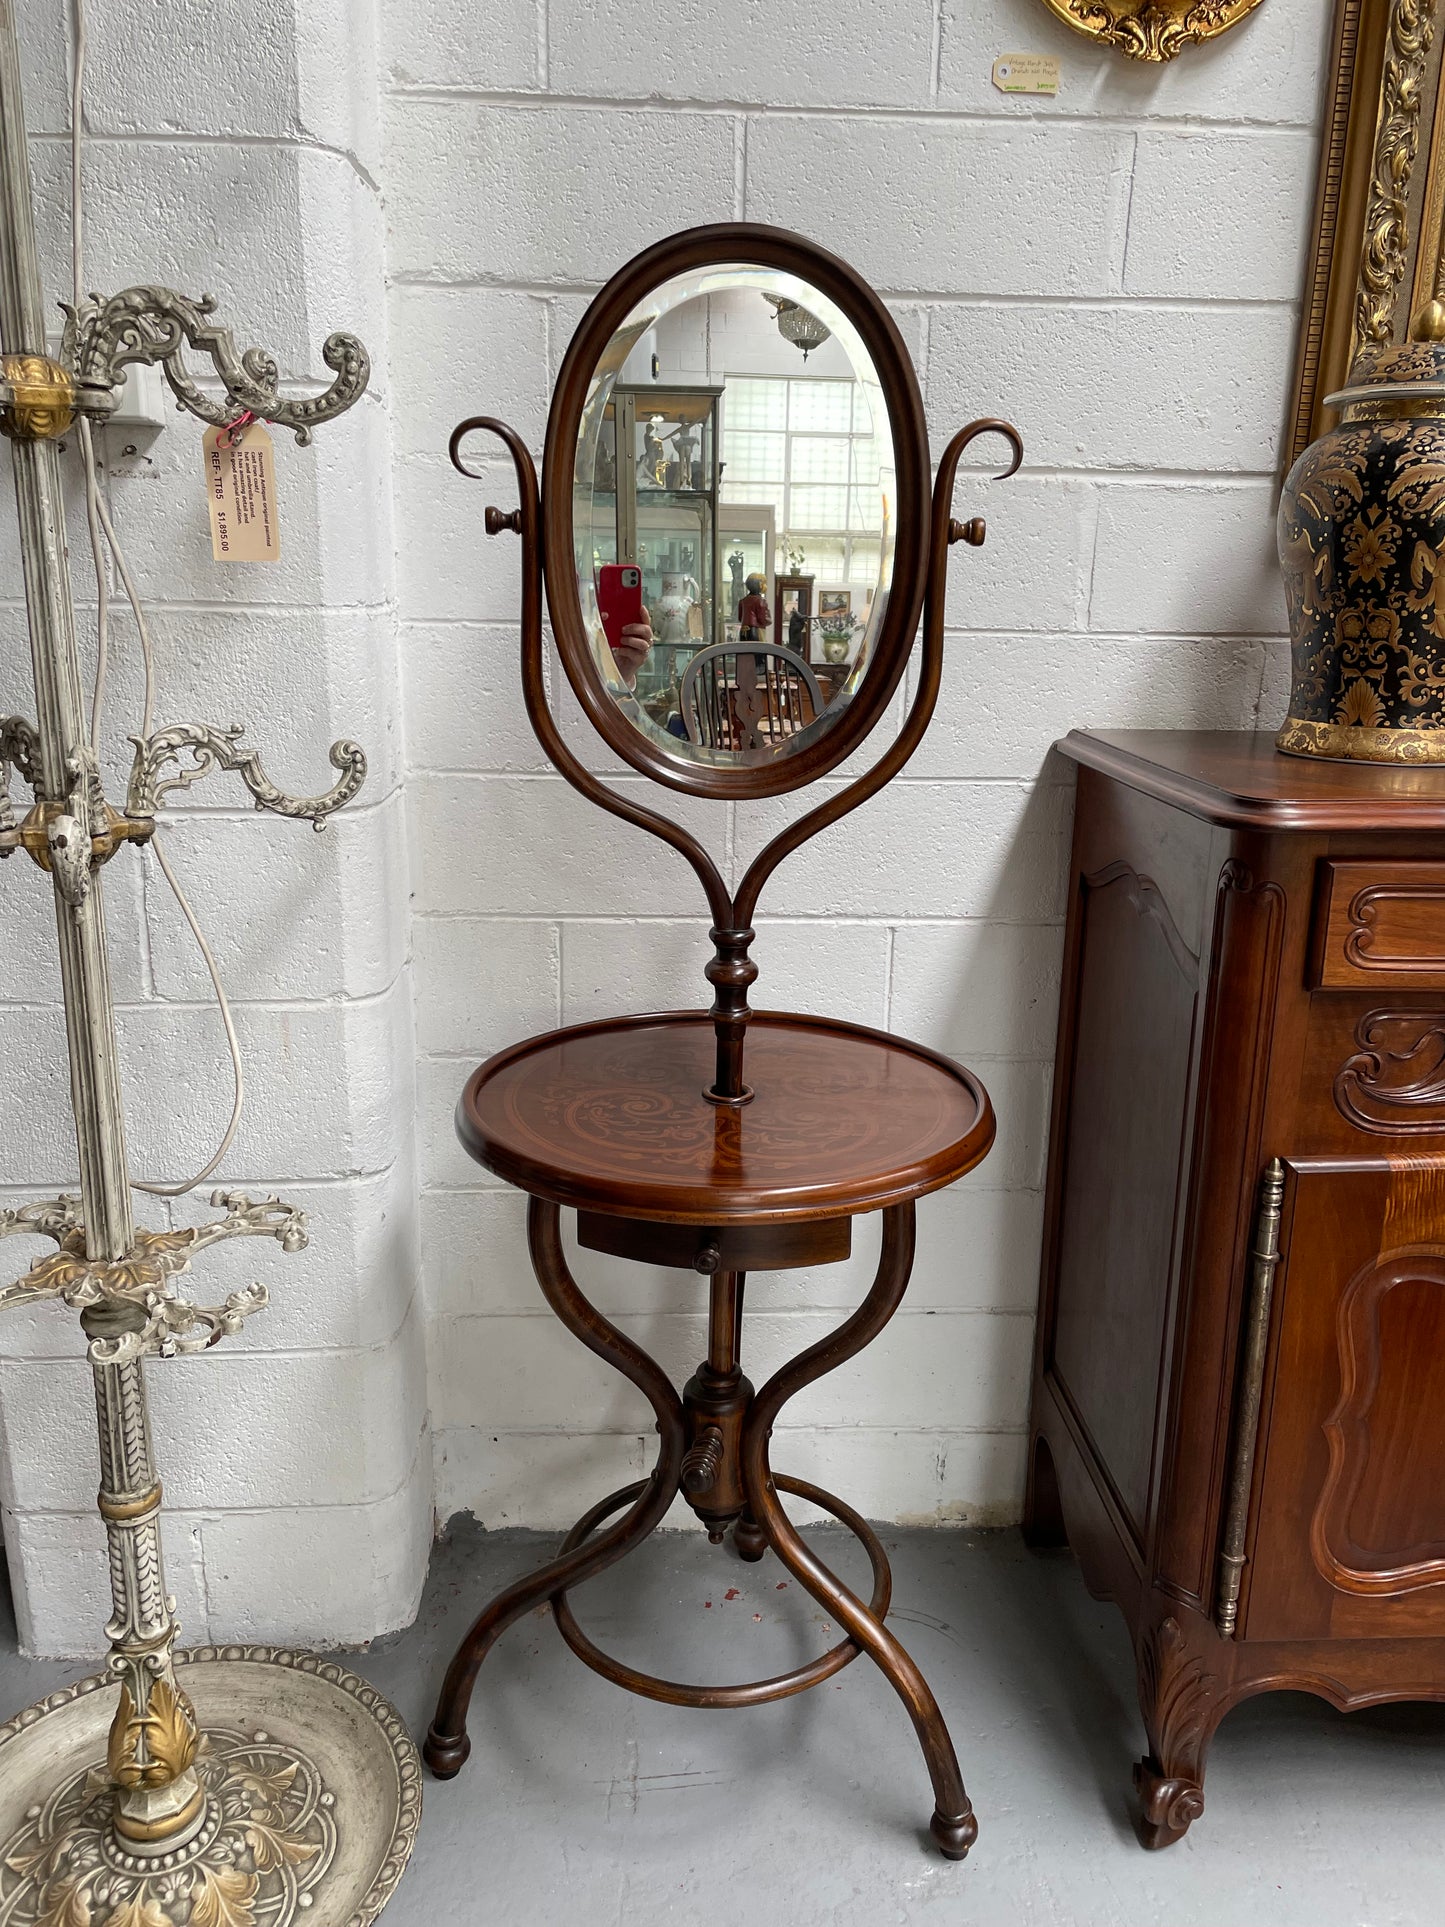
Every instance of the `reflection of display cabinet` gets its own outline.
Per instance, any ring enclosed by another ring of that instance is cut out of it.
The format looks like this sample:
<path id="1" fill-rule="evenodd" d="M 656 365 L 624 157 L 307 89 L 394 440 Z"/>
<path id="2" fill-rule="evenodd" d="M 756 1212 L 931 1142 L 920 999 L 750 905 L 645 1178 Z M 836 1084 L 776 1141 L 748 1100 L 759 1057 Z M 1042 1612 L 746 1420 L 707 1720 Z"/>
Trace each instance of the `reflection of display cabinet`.
<path id="1" fill-rule="evenodd" d="M 1311 1690 L 1344 1707 L 1394 1699 L 1445 1699 L 1445 794 L 1421 772 L 1281 757 L 1263 733 L 1075 734 L 1062 747 L 1080 766 L 1050 1162 L 1027 1529 L 1040 1542 L 1068 1535 L 1091 1589 L 1118 1602 L 1133 1633 L 1149 1752 L 1136 1771 L 1146 1845 L 1175 1841 L 1202 1810 L 1205 1751 L 1220 1717 L 1251 1692 Z"/>
<path id="2" fill-rule="evenodd" d="M 692 655 L 708 642 L 723 640 L 718 603 L 718 512 L 722 388 L 718 386 L 628 386 L 616 385 L 604 416 L 598 460 L 598 480 L 614 482 L 615 549 L 598 560 L 636 563 L 643 571 L 643 596 L 654 628 L 654 648 L 639 674 L 636 694 L 643 703 L 666 708 Z M 599 507 L 606 506 L 607 492 L 593 496 Z"/>

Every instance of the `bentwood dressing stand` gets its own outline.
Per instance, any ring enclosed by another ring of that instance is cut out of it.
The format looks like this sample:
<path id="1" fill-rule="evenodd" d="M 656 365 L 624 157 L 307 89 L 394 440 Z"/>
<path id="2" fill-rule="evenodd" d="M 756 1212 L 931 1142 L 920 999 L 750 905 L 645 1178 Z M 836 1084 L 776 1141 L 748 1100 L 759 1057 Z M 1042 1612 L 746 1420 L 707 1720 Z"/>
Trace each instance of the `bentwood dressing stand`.
<path id="1" fill-rule="evenodd" d="M 1445 1699 L 1445 776 L 1438 770 L 1328 763 L 1279 755 L 1264 733 L 1073 734 L 1060 747 L 1079 769 L 1053 1119 L 1026 1529 L 1036 1543 L 1071 1543 L 1091 1591 L 1119 1603 L 1134 1639 L 1148 1752 L 1135 1770 L 1144 1845 L 1169 1845 L 1202 1813 L 1206 1749 L 1221 1717 L 1247 1695 L 1286 1688 L 1318 1693 L 1342 1709 L 1402 1699 Z"/>
<path id="2" fill-rule="evenodd" d="M 575 1654 L 628 1690 L 680 1705 L 733 1709 L 801 1692 L 867 1652 L 906 1704 L 934 1786 L 933 1838 L 946 1857 L 962 1859 L 978 1831 L 944 1719 L 926 1681 L 886 1625 L 892 1580 L 880 1540 L 843 1500 L 770 1468 L 769 1433 L 788 1399 L 868 1345 L 898 1308 L 911 1273 L 915 1199 L 970 1171 L 988 1152 L 995 1126 L 987 1095 L 973 1075 L 930 1050 L 852 1024 L 749 1008 L 753 908 L 782 858 L 876 793 L 907 761 L 931 719 L 942 669 L 943 593 L 950 543 L 983 540 L 982 522 L 955 523 L 949 505 L 960 455 L 980 433 L 1000 434 L 1023 457 L 1014 429 L 982 420 L 952 438 L 930 497 L 927 435 L 913 367 L 887 309 L 844 263 L 794 236 L 758 226 L 725 226 L 679 235 L 632 261 L 596 298 L 566 353 L 549 419 L 542 489 L 521 439 L 490 417 L 461 424 L 451 447 L 478 428 L 501 436 L 515 459 L 521 508 L 485 511 L 488 532 L 516 531 L 523 544 L 522 686 L 532 726 L 557 770 L 597 806 L 666 842 L 693 867 L 712 915 L 712 1009 L 616 1018 L 534 1037 L 482 1064 L 462 1093 L 457 1128 L 472 1156 L 528 1193 L 532 1266 L 550 1307 L 575 1335 L 646 1394 L 661 1440 L 652 1476 L 603 1498 L 579 1519 L 553 1562 L 491 1601 L 454 1655 L 424 1751 L 433 1773 L 447 1779 L 467 1760 L 467 1711 L 484 1657 L 508 1624 L 544 1601 Z M 711 457 L 743 466 L 748 435 L 729 443 L 728 420 L 786 435 L 796 419 L 829 433 L 853 573 L 877 576 L 854 600 L 855 634 L 826 705 L 761 705 L 762 679 L 720 591 L 720 557 L 686 553 L 712 525 L 686 497 L 716 489 Z M 781 1676 L 735 1685 L 699 1686 L 649 1676 L 597 1649 L 572 1616 L 568 1592 L 638 1546 L 681 1492 L 710 1532 L 748 1561 L 773 1553 L 846 1635 L 818 1658 Z M 541 613 L 544 584 L 561 664 L 588 720 L 623 761 L 668 789 L 718 799 L 781 796 L 837 768 L 886 713 L 924 615 L 917 687 L 902 726 L 869 771 L 807 808 L 757 856 L 733 892 L 703 845 L 679 824 L 593 776 L 563 740 L 546 702 Z M 856 1312 L 754 1391 L 741 1368 L 746 1272 L 828 1264 L 848 1256 L 854 1216 L 883 1213 L 877 1278 Z M 680 1394 L 657 1364 L 587 1302 L 565 1261 L 559 1218 L 575 1209 L 581 1246 L 689 1273 L 709 1301 L 708 1354 Z M 634 635 L 609 627 L 614 603 L 662 549 L 696 598 L 674 621 L 673 681 L 638 676 Z M 788 1521 L 779 1494 L 795 1495 L 833 1514 L 863 1542 L 873 1568 L 870 1600 L 845 1588 Z M 661 393 L 683 373 L 707 381 L 723 431 L 668 463 L 665 407 L 648 408 L 648 382 Z M 726 657 L 709 698 L 720 724 L 703 742 L 683 725 L 688 649 Z"/>

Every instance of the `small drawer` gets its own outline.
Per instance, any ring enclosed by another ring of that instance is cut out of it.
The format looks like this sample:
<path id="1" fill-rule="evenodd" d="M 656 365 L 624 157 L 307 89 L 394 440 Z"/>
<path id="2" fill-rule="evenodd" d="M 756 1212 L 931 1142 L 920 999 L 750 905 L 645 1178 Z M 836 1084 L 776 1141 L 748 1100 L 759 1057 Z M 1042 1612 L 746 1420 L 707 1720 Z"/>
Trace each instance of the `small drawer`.
<path id="1" fill-rule="evenodd" d="M 1346 990 L 1445 989 L 1445 862 L 1356 862 L 1327 860 L 1321 863 L 1311 955 L 1311 985 L 1320 989 Z"/>

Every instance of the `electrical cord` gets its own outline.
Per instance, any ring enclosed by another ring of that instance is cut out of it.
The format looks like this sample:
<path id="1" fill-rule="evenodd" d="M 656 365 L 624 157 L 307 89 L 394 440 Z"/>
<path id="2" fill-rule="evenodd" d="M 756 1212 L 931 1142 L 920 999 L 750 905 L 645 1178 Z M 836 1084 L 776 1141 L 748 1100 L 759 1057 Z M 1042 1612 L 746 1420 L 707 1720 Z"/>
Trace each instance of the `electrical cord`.
<path id="1" fill-rule="evenodd" d="M 91 746 L 99 752 L 109 657 L 110 584 L 104 560 L 107 549 L 120 578 L 138 631 L 144 672 L 141 736 L 151 735 L 156 685 L 154 653 L 148 620 L 101 490 L 90 422 L 82 420 L 80 427 L 88 531 L 97 585 L 97 661 L 91 711 Z M 202 956 L 211 984 L 229 1049 L 233 1086 L 232 1111 L 219 1145 L 205 1165 L 189 1179 L 172 1184 L 132 1180 L 132 1188 L 155 1196 L 176 1197 L 189 1193 L 210 1177 L 228 1152 L 239 1127 L 245 1100 L 244 1067 L 232 1013 L 211 947 L 157 837 L 149 845 Z M 71 99 L 71 141 L 72 295 L 77 308 L 84 297 L 84 206 L 82 186 L 82 133 L 84 76 L 87 49 L 86 0 L 72 0 L 73 77 Z"/>

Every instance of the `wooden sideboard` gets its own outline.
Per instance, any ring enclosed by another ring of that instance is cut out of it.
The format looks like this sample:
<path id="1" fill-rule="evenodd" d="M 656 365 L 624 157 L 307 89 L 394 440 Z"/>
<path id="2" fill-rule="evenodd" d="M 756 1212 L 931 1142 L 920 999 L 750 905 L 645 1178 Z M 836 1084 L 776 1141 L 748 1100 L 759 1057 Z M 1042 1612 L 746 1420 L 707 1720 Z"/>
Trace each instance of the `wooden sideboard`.
<path id="1" fill-rule="evenodd" d="M 1034 1544 L 1071 1543 L 1090 1591 L 1119 1603 L 1134 1639 L 1148 1753 L 1135 1769 L 1144 1844 L 1168 1845 L 1202 1813 L 1206 1749 L 1224 1712 L 1252 1693 L 1292 1687 L 1349 1708 L 1392 1699 L 1445 1699 L 1445 771 L 1390 769 L 1282 757 L 1265 733 L 1129 732 L 1071 735 L 1059 748 L 1079 765 L 1034 1383 L 1027 1533 Z"/>

